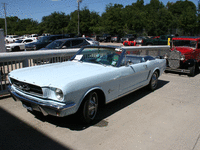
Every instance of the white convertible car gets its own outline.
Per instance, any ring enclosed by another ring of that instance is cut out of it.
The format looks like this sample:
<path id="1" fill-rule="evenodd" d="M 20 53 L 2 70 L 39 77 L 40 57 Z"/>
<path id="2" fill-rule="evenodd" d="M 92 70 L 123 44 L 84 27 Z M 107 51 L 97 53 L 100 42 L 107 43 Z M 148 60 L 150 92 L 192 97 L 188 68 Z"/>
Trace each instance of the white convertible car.
<path id="1" fill-rule="evenodd" d="M 152 90 L 156 89 L 158 81 L 158 77 L 163 73 L 166 67 L 166 59 L 159 59 L 149 56 L 140 56 L 127 54 L 126 50 L 122 49 L 116 49 L 112 47 L 100 46 L 87 46 L 79 50 L 76 55 L 72 57 L 70 61 L 49 64 L 19 69 L 12 71 L 9 75 L 9 79 L 10 83 L 9 90 L 15 100 L 20 100 L 25 108 L 31 111 L 39 111 L 43 113 L 43 115 L 51 115 L 61 117 L 76 113 L 80 114 L 81 118 L 85 123 L 89 123 L 95 119 L 100 104 L 106 104 L 147 85 Z"/>

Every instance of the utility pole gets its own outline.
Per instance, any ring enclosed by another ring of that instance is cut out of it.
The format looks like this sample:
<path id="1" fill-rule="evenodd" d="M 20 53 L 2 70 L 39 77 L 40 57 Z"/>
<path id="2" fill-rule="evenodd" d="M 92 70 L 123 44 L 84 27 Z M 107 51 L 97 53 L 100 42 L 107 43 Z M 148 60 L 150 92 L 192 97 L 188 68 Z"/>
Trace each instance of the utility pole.
<path id="1" fill-rule="evenodd" d="M 5 25 L 6 37 L 7 35 L 7 27 L 6 14 L 6 6 L 5 8 L 6 3 L 2 3 L 4 8 L 5 18 Z"/>
<path id="2" fill-rule="evenodd" d="M 83 1 L 81 0 L 77 0 L 78 6 L 78 37 L 80 35 L 79 26 L 79 3 Z"/>

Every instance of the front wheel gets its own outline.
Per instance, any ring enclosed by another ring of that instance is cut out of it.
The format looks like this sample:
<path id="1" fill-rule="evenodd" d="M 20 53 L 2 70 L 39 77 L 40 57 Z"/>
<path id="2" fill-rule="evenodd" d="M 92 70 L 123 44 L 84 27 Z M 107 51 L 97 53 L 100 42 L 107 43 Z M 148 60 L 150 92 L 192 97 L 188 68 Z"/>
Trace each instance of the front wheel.
<path id="1" fill-rule="evenodd" d="M 83 100 L 83 104 L 80 112 L 81 118 L 84 123 L 91 123 L 95 118 L 97 113 L 98 107 L 98 97 L 97 93 L 93 91 L 93 92 L 90 93 L 86 96 L 84 102 Z"/>
<path id="2" fill-rule="evenodd" d="M 195 69 L 196 65 L 192 65 L 194 66 L 188 68 L 190 71 L 191 72 L 187 75 L 193 77 L 195 75 L 195 71 L 196 67 Z"/>
<path id="3" fill-rule="evenodd" d="M 18 47 L 15 47 L 13 48 L 13 52 L 17 52 L 20 51 L 20 47 L 16 46 Z"/>
<path id="4" fill-rule="evenodd" d="M 150 90 L 154 91 L 157 87 L 158 81 L 158 73 L 159 72 L 155 71 L 152 76 L 148 86 Z"/>

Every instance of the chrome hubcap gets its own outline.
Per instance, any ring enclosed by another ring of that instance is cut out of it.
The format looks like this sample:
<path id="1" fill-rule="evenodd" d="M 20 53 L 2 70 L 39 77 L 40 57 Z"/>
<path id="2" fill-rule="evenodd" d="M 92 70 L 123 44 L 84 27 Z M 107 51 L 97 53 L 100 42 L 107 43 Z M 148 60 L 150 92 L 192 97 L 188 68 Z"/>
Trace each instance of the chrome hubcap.
<path id="1" fill-rule="evenodd" d="M 157 86 L 158 77 L 157 79 L 157 73 L 154 73 L 152 77 L 152 79 L 151 84 L 153 88 Z"/>
<path id="2" fill-rule="evenodd" d="M 94 94 L 92 95 L 90 100 L 89 103 L 89 109 L 88 107 L 89 111 L 89 117 L 92 119 L 94 119 L 95 116 L 97 111 L 98 106 L 98 102 L 97 95 L 96 93 L 92 93 Z"/>

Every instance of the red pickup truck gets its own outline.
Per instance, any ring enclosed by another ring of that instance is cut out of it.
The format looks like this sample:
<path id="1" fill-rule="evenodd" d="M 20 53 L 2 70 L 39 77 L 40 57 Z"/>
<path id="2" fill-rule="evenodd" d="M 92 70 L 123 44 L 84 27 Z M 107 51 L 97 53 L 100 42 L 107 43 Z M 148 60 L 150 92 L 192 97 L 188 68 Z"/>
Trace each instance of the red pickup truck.
<path id="1" fill-rule="evenodd" d="M 200 57 L 200 37 L 175 37 L 173 38 L 172 39 L 171 46 L 171 50 L 165 56 L 165 57 L 167 60 L 167 66 L 166 71 L 173 71 L 186 73 L 190 76 L 194 76 L 198 71 L 199 73 Z"/>

